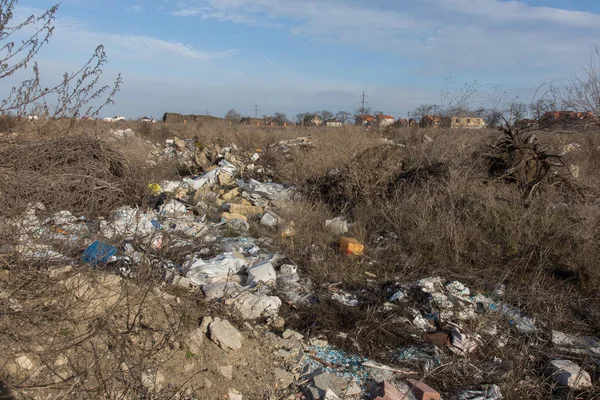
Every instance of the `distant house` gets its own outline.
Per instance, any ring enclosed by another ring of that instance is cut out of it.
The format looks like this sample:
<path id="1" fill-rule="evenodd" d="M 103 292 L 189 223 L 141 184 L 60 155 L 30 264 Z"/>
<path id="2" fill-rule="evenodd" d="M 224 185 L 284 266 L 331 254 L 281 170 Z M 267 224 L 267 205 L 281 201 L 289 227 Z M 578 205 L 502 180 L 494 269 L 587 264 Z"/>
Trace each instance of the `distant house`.
<path id="1" fill-rule="evenodd" d="M 415 128 L 419 125 L 415 119 L 399 118 L 395 123 L 395 127 L 398 128 Z"/>
<path id="2" fill-rule="evenodd" d="M 375 118 L 375 124 L 378 128 L 382 128 L 393 125 L 396 121 L 394 117 L 387 115 L 377 115 Z"/>
<path id="3" fill-rule="evenodd" d="M 584 129 L 596 126 L 596 118 L 593 113 L 589 112 L 559 111 L 551 111 L 546 113 L 540 118 L 539 127 L 543 129 L 553 128 L 556 129 Z"/>
<path id="4" fill-rule="evenodd" d="M 122 121 L 126 120 L 126 118 L 121 116 L 117 116 L 113 117 L 107 117 L 103 118 L 103 121 L 109 122 L 113 122 Z"/>
<path id="5" fill-rule="evenodd" d="M 323 121 L 321 117 L 317 115 L 310 120 L 311 125 L 319 126 L 322 125 Z"/>
<path id="6" fill-rule="evenodd" d="M 483 118 L 468 116 L 451 116 L 450 119 L 450 128 L 455 129 L 482 129 L 486 128 L 486 124 Z"/>
<path id="7" fill-rule="evenodd" d="M 375 120 L 375 117 L 368 115 L 363 115 L 365 116 L 360 115 L 355 118 L 355 124 L 360 126 L 364 126 L 367 127 L 372 126 Z"/>
<path id="8" fill-rule="evenodd" d="M 155 123 L 156 121 L 156 119 L 152 119 L 148 117 L 145 116 L 141 118 L 141 122 L 148 122 Z"/>
<path id="9" fill-rule="evenodd" d="M 264 126 L 265 124 L 265 120 L 261 118 L 257 118 L 245 117 L 240 120 L 240 124 L 247 125 Z"/>
<path id="10" fill-rule="evenodd" d="M 307 115 L 303 118 L 303 122 L 304 126 L 321 126 L 323 123 L 323 119 L 318 115 Z"/>
<path id="11" fill-rule="evenodd" d="M 423 117 L 422 117 L 420 121 L 419 122 L 419 127 L 424 128 L 438 128 L 441 126 L 442 122 L 442 118 L 441 116 L 433 115 L 427 115 Z"/>
<path id="12" fill-rule="evenodd" d="M 343 126 L 343 122 L 339 120 L 330 120 L 325 122 L 325 126 L 330 127 L 341 127 Z"/>

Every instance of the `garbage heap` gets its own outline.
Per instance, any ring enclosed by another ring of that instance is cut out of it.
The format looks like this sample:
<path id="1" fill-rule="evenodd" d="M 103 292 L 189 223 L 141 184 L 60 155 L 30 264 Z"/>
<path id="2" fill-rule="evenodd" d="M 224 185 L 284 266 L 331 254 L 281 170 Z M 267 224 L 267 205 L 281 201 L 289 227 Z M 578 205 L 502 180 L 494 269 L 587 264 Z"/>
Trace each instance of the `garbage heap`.
<path id="1" fill-rule="evenodd" d="M 205 143 L 196 137 L 189 139 L 174 138 L 166 140 L 165 146 L 160 150 L 153 153 L 152 157 L 161 160 L 170 160 L 175 161 L 179 171 L 183 175 L 191 175 L 207 173 L 213 170 L 223 160 L 236 167 L 236 175 L 247 179 L 252 178 L 262 180 L 271 180 L 274 172 L 261 164 L 263 149 L 256 149 L 251 152 L 244 150 L 235 144 L 225 146 L 218 143 Z M 284 142 L 281 146 L 285 146 Z"/>
<path id="2" fill-rule="evenodd" d="M 278 208 L 299 196 L 294 187 L 268 181 L 241 178 L 243 171 L 259 171 L 260 152 L 249 154 L 236 147 L 204 146 L 195 139 L 185 141 L 176 138 L 167 142 L 159 157 L 175 158 L 187 168 L 199 171 L 179 180 L 149 184 L 150 195 L 136 208 L 125 206 L 116 209 L 109 218 L 92 220 L 65 210 L 44 218 L 44 204 L 32 204 L 25 214 L 8 222 L 18 234 L 9 249 L 25 258 L 75 265 L 86 264 L 98 269 L 107 269 L 129 278 L 151 271 L 169 283 L 188 290 L 201 290 L 208 299 L 226 305 L 238 319 L 246 321 L 267 321 L 263 333 L 287 368 L 278 370 L 283 387 L 310 399 L 391 399 L 395 398 L 440 399 L 439 393 L 417 378 L 423 370 L 430 371 L 440 366 L 442 358 L 467 357 L 482 347 L 486 336 L 494 338 L 495 347 L 506 346 L 507 337 L 499 332 L 503 327 L 489 325 L 484 332 L 471 332 L 460 325 L 487 313 L 499 313 L 522 335 L 538 335 L 541 331 L 535 320 L 501 300 L 504 288 L 500 285 L 488 296 L 471 292 L 465 284 L 436 277 L 409 283 L 398 282 L 388 287 L 375 312 L 403 315 L 405 326 L 413 329 L 418 346 L 409 346 L 397 349 L 394 366 L 385 365 L 358 355 L 348 354 L 329 344 L 324 337 L 305 338 L 302 334 L 285 328 L 285 321 L 278 315 L 283 302 L 293 305 L 310 305 L 327 296 L 345 307 L 361 306 L 361 293 L 346 291 L 335 284 L 317 289 L 293 261 L 273 251 L 271 239 L 250 237 L 250 223 L 264 225 L 286 239 L 295 236 L 294 222 L 281 219 Z M 590 375 L 568 359 L 554 359 L 548 365 L 549 373 L 558 384 L 573 389 L 584 390 L 592 385 Z M 576 336 L 552 331 L 552 343 L 563 355 L 586 355 L 600 359 L 598 339 Z M 460 399 L 502 399 L 499 387 L 491 383 L 457 393 Z M 339 245 L 348 256 L 361 256 L 365 247 L 355 240 L 341 236 Z M 348 232 L 348 222 L 339 217 L 323 223 L 340 236 Z M 502 359 L 491 359 L 489 371 L 501 371 L 505 366 Z M 280 148 L 289 148 L 289 144 L 279 143 Z"/>

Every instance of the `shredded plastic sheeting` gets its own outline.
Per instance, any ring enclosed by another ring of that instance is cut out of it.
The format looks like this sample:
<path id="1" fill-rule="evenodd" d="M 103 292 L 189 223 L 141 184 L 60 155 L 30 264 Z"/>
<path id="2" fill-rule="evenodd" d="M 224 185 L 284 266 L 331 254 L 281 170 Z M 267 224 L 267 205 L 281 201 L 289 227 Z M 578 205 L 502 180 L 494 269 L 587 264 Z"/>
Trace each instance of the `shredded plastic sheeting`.
<path id="1" fill-rule="evenodd" d="M 429 371 L 443 364 L 442 363 L 436 347 L 428 348 L 410 346 L 405 348 L 400 349 L 394 357 L 395 361 L 417 366 L 424 366 L 425 371 Z"/>
<path id="2" fill-rule="evenodd" d="M 281 184 L 275 183 L 264 183 L 251 179 L 247 184 L 242 180 L 237 180 L 237 185 L 245 191 L 253 194 L 258 195 L 270 200 L 277 200 L 279 201 L 291 199 L 295 192 L 295 188 L 291 187 L 287 187 Z"/>

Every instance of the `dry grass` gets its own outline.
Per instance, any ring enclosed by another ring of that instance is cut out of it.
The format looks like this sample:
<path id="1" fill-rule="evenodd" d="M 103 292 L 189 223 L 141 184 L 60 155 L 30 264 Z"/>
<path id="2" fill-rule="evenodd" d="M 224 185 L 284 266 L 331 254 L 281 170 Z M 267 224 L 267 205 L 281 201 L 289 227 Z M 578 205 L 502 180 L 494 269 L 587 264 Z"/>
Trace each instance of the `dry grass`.
<path id="1" fill-rule="evenodd" d="M 561 176 L 562 185 L 547 179 L 526 202 L 519 185 L 489 177 L 487 160 L 482 155 L 500 138 L 500 131 L 394 130 L 384 133 L 402 146 L 391 147 L 382 142 L 376 133 L 360 129 L 266 128 L 229 125 L 156 124 L 91 122 L 81 128 L 89 135 L 114 143 L 109 147 L 89 138 L 74 137 L 17 143 L 2 147 L 2 197 L 11 214 L 28 202 L 47 200 L 50 208 L 99 213 L 140 198 L 147 183 L 174 175 L 174 167 L 167 166 L 139 175 L 147 160 L 147 152 L 172 135 L 227 145 L 234 142 L 250 152 L 285 139 L 309 135 L 314 147 L 296 151 L 285 157 L 269 150 L 260 158 L 272 165 L 278 180 L 295 184 L 305 196 L 278 210 L 284 218 L 295 221 L 297 234 L 293 239 L 282 238 L 265 228 L 252 226 L 254 234 L 273 236 L 275 249 L 294 259 L 322 292 L 320 285 L 338 281 L 348 290 L 361 293 L 362 305 L 354 310 L 329 301 L 305 309 L 284 311 L 288 324 L 307 333 L 325 333 L 336 345 L 392 363 L 394 350 L 416 341 L 398 315 L 378 311 L 386 298 L 386 289 L 396 282 L 409 282 L 428 276 L 438 275 L 463 282 L 476 292 L 487 293 L 499 282 L 507 284 L 506 300 L 538 318 L 541 327 L 600 335 L 600 268 L 596 262 L 600 257 L 600 205 L 597 200 L 600 193 L 600 140 L 595 133 L 566 135 L 537 133 L 542 147 L 551 154 L 562 154 L 568 144 L 579 143 L 563 156 L 565 166 L 551 170 L 549 177 Z M 551 354 L 547 353 L 547 337 L 522 337 L 502 318 L 492 321 L 487 314 L 480 324 L 497 323 L 500 332 L 512 338 L 510 346 L 500 349 L 490 343 L 472 356 L 460 361 L 446 354 L 447 365 L 425 375 L 429 384 L 450 394 L 468 385 L 494 378 L 486 375 L 485 362 L 493 356 L 514 362 L 513 375 L 499 382 L 506 399 L 548 399 L 552 386 L 542 371 Z M 323 221 L 342 214 L 352 223 L 350 234 L 366 244 L 366 256 L 351 259 L 339 253 L 336 236 L 326 229 Z M 138 138 L 117 141 L 107 129 L 131 127 Z M 100 187 L 99 181 L 108 181 L 113 191 L 82 192 L 77 188 Z M 322 192 L 323 182 L 330 183 L 333 175 L 336 191 Z M 64 180 L 71 174 L 86 174 L 88 181 Z M 445 166 L 444 172 L 420 173 L 435 165 Z M 38 289 L 32 282 L 21 295 L 28 297 Z M 597 380 L 598 369 L 581 361 Z M 68 190 L 56 191 L 56 182 L 66 182 Z M 110 324 L 106 326 L 106 337 L 117 334 Z M 571 165 L 579 167 L 579 177 L 574 179 Z M 350 338 L 343 340 L 335 335 L 342 330 Z M 50 151 L 66 144 L 69 151 Z M 590 392 L 582 395 L 589 399 L 598 394 Z M 377 275 L 375 279 L 366 276 L 364 271 Z M 119 146 L 119 154 L 109 149 Z"/>

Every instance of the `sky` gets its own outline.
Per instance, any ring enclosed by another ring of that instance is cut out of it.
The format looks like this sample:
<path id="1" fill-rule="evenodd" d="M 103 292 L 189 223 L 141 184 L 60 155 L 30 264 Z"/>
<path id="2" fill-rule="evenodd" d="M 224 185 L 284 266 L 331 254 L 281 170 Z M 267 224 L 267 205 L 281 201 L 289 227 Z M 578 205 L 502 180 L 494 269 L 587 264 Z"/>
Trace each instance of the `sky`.
<path id="1" fill-rule="evenodd" d="M 472 98 L 473 108 L 512 101 L 531 102 L 539 85 L 545 82 L 568 79 L 581 70 L 595 45 L 600 43 L 600 1 L 594 0 L 255 0 L 63 0 L 56 15 L 54 33 L 37 57 L 44 83 L 58 81 L 64 72 L 73 71 L 85 63 L 97 45 L 103 44 L 109 60 L 103 71 L 103 80 L 108 83 L 121 72 L 124 83 L 113 104 L 101 114 L 138 118 L 144 115 L 160 118 L 166 112 L 208 114 L 221 117 L 232 107 L 245 116 L 254 116 L 257 104 L 259 116 L 282 112 L 291 117 L 300 112 L 322 110 L 354 112 L 360 106 L 363 90 L 368 108 L 398 117 L 404 117 L 419 105 L 445 103 L 440 91 L 456 92 L 466 85 L 477 90 Z M 47 0 L 19 0 L 13 22 L 39 13 L 56 3 Z M 0 88 L 15 85 L 22 74 L 0 80 Z"/>

